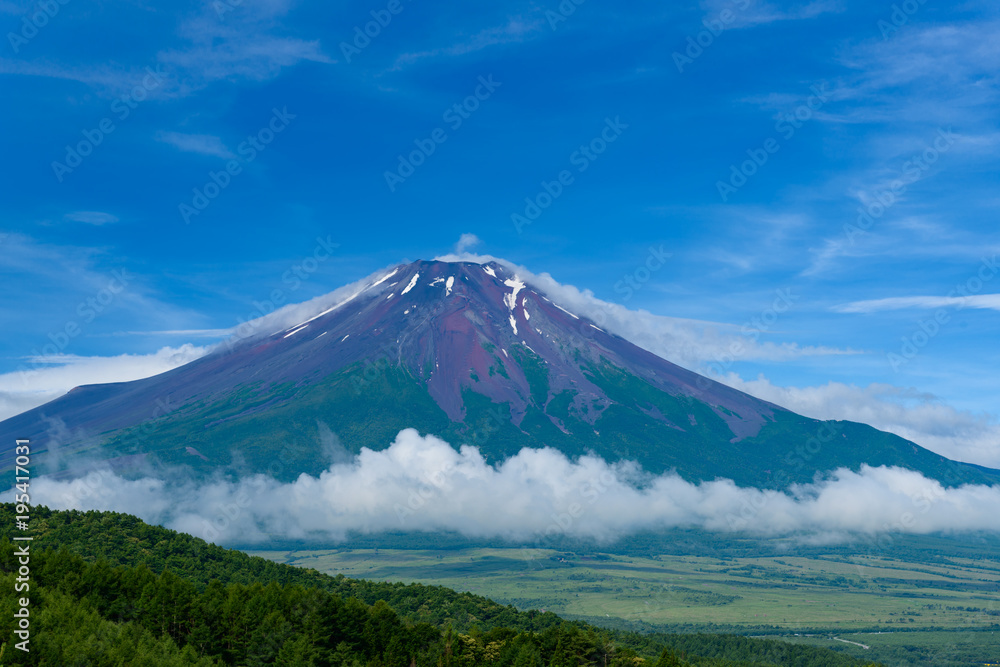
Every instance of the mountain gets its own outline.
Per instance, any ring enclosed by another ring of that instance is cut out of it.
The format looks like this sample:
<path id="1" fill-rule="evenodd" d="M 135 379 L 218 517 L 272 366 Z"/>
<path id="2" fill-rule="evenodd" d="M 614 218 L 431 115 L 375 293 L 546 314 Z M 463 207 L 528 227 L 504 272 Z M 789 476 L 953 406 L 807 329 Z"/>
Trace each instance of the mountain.
<path id="1" fill-rule="evenodd" d="M 28 438 L 34 442 L 34 461 L 51 473 L 80 471 L 84 461 L 107 461 L 124 473 L 146 463 L 189 466 L 197 475 L 223 470 L 241 474 L 264 471 L 286 481 L 305 473 L 314 474 L 364 447 L 383 450 L 405 427 L 437 435 L 454 445 L 475 444 L 490 463 L 501 460 L 526 447 L 552 446 L 572 457 L 592 452 L 610 461 L 632 459 L 654 474 L 674 469 L 691 482 L 722 477 L 747 485 L 783 488 L 839 467 L 894 465 L 916 470 L 949 485 L 999 482 L 1000 471 L 950 461 L 902 438 L 860 424 L 811 420 L 679 367 L 570 312 L 499 263 L 420 261 L 387 271 L 339 302 L 289 327 L 228 343 L 205 357 L 158 376 L 132 382 L 78 387 L 56 400 L 0 423 L 0 441 Z M 0 468 L 13 468 L 12 447 L 0 454 Z"/>

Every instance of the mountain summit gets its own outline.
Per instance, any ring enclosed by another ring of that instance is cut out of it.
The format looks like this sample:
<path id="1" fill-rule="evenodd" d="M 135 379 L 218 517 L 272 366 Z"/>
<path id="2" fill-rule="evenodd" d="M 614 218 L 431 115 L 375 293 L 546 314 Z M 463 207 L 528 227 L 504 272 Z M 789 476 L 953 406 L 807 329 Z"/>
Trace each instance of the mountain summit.
<path id="1" fill-rule="evenodd" d="M 814 421 L 679 367 L 565 309 L 500 263 L 420 261 L 383 272 L 345 299 L 289 327 L 227 342 L 205 357 L 158 376 L 132 382 L 78 387 L 59 399 L 0 423 L 2 439 L 30 438 L 49 472 L 78 470 L 81 457 L 106 461 L 122 471 L 141 463 L 184 464 L 205 475 L 214 471 L 267 472 L 284 479 L 320 472 L 347 452 L 386 448 L 401 429 L 412 428 L 439 436 L 455 445 L 474 444 L 489 462 L 499 461 L 526 447 L 552 446 L 572 457 L 592 453 L 611 461 L 631 459 L 653 474 L 673 469 L 691 481 L 726 477 L 740 484 L 782 488 L 840 467 L 859 469 L 862 464 L 903 466 L 948 484 L 1000 482 L 1000 472 L 951 461 L 896 436 L 857 423 Z M 6 449 L 0 464 L 9 469 L 14 463 Z"/>

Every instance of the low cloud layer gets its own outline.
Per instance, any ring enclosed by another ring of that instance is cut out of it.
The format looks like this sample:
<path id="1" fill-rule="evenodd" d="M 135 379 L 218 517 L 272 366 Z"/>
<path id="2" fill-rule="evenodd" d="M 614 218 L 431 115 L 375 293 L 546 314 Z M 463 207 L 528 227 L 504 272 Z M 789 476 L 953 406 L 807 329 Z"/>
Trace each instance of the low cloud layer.
<path id="1" fill-rule="evenodd" d="M 146 520 L 223 544 L 264 544 L 272 540 L 301 539 L 333 543 L 353 532 L 412 531 L 455 531 L 474 538 L 503 538 L 536 544 L 565 536 L 608 542 L 635 532 L 683 527 L 766 536 L 796 534 L 812 540 L 836 541 L 858 534 L 1000 531 L 1000 487 L 968 486 L 949 490 L 915 472 L 897 468 L 863 468 L 859 473 L 841 469 L 822 482 L 795 487 L 786 493 L 743 488 L 726 479 L 692 485 L 674 474 L 652 477 L 630 462 L 609 463 L 591 456 L 572 461 L 553 449 L 525 449 L 497 466 L 488 465 L 475 447 L 463 446 L 459 452 L 442 440 L 409 429 L 401 432 L 389 448 L 378 452 L 365 449 L 355 458 L 331 457 L 335 462 L 318 477 L 303 475 L 290 484 L 260 474 L 237 482 L 196 483 L 182 478 L 126 480 L 106 470 L 67 482 L 43 477 L 33 482 L 34 501 L 55 508 L 94 509 L 136 513 Z"/>
<path id="2" fill-rule="evenodd" d="M 1000 469 L 1000 425 L 995 416 L 958 410 L 943 403 L 932 395 L 887 384 L 873 384 L 863 387 L 833 382 L 813 387 L 779 387 L 762 377 L 748 381 L 730 373 L 723 377 L 714 378 L 736 389 L 777 404 L 803 415 L 822 420 L 846 420 L 869 424 L 878 429 L 896 434 L 952 459 Z"/>

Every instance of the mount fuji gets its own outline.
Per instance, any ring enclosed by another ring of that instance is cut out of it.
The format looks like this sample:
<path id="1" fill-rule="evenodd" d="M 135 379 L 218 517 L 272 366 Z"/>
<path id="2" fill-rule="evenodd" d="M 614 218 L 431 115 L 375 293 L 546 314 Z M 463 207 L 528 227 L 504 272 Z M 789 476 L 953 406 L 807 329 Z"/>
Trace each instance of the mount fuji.
<path id="1" fill-rule="evenodd" d="M 691 482 L 727 477 L 740 485 L 783 489 L 838 468 L 887 465 L 915 470 L 948 486 L 1000 482 L 1000 471 L 949 460 L 900 437 L 858 423 L 812 420 L 680 367 L 567 310 L 539 288 L 521 279 L 514 268 L 501 262 L 419 261 L 383 271 L 295 322 L 250 327 L 204 357 L 160 375 L 131 382 L 80 386 L 58 399 L 0 423 L 0 439 L 31 439 L 36 462 L 52 475 L 73 476 L 95 462 L 107 463 L 122 474 L 151 465 L 187 466 L 195 475 L 268 473 L 287 481 L 303 473 L 318 475 L 334 458 L 388 447 L 399 430 L 413 428 L 456 444 L 475 445 L 488 462 L 499 462 L 526 447 L 554 447 L 572 458 L 592 452 L 608 461 L 633 460 L 653 475 L 672 470 Z M 13 469 L 10 447 L 0 457 L 1 469 Z"/>

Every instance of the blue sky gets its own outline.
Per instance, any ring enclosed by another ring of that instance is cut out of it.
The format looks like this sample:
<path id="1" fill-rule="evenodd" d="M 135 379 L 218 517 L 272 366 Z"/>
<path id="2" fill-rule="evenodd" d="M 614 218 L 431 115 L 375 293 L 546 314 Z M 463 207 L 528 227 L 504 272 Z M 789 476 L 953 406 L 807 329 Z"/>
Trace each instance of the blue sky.
<path id="1" fill-rule="evenodd" d="M 223 331 L 258 313 L 276 290 L 287 302 L 304 301 L 397 262 L 443 255 L 468 233 L 462 248 L 502 257 L 609 302 L 660 316 L 641 323 L 679 332 L 663 355 L 810 415 L 865 420 L 956 456 L 1000 466 L 996 335 L 1000 306 L 998 191 L 1000 12 L 994 3 L 713 0 L 697 3 L 632 2 L 627 11 L 600 0 L 502 3 L 344 2 L 16 2 L 0 1 L 1 136 L 0 262 L 2 319 L 0 408 L 9 413 L 75 384 L 162 370 L 200 354 Z M 700 344 L 706 332 L 747 346 L 731 360 Z"/>

